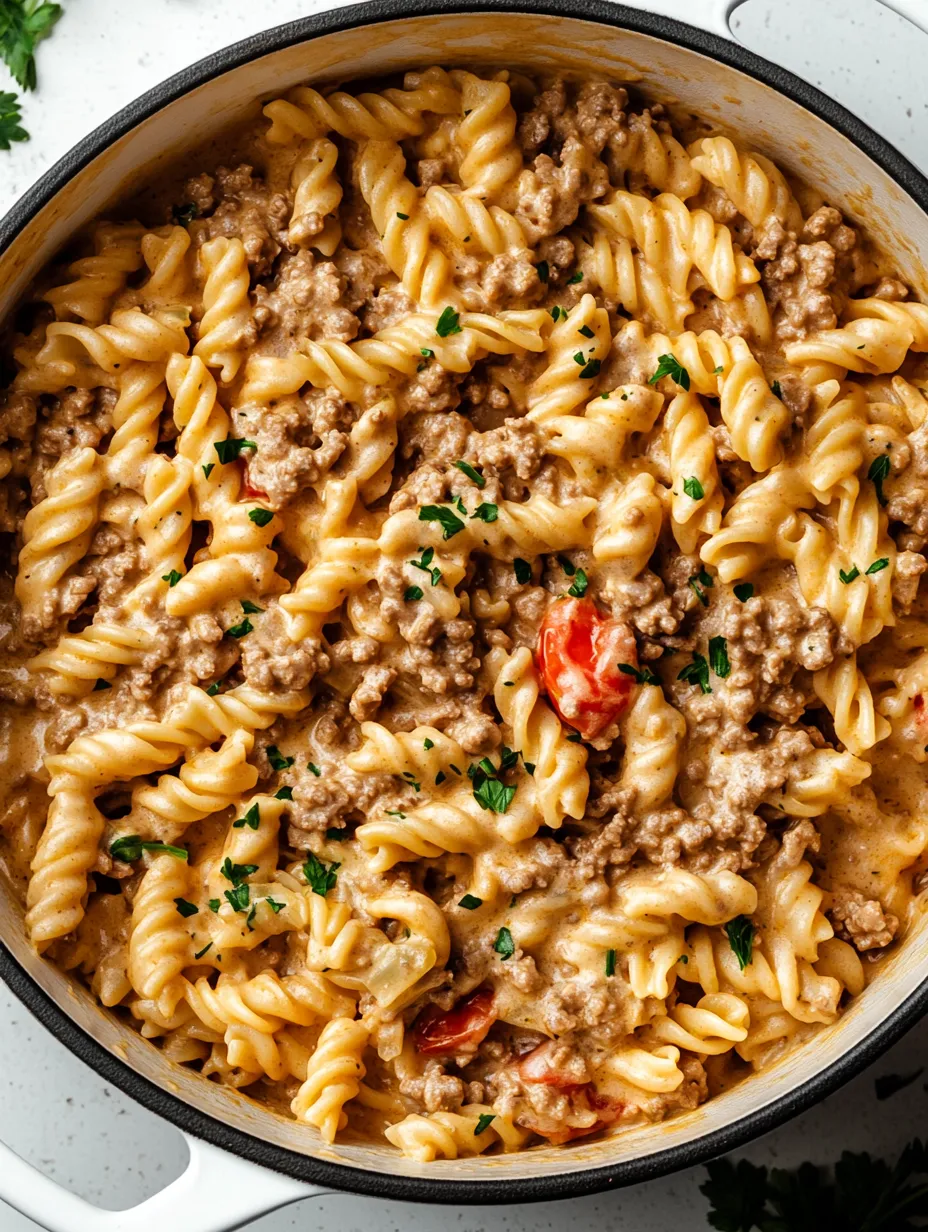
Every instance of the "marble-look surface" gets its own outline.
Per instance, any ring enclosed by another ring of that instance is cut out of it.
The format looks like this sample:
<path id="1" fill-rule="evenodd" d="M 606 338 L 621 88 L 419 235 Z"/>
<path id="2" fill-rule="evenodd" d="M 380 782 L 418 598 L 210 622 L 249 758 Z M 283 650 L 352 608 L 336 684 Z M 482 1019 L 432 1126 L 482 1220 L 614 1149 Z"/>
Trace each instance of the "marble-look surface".
<path id="1" fill-rule="evenodd" d="M 28 100 L 24 121 L 34 140 L 0 156 L 0 214 L 73 143 L 138 94 L 185 65 L 259 29 L 325 7 L 312 0 L 65 0 L 66 16 L 39 55 L 40 92 Z M 186 1150 L 177 1132 L 109 1087 L 39 1026 L 4 988 L 0 986 L 0 1137 L 34 1164 L 86 1198 L 110 1209 L 124 1208 L 157 1191 L 184 1169 Z M 927 170 L 928 40 L 871 0 L 754 0 L 738 15 L 737 34 L 753 49 L 807 78 L 843 102 Z M 287 1232 L 337 1226 L 341 1232 L 426 1232 L 555 1232 L 581 1226 L 595 1232 L 693 1232 L 706 1228 L 705 1202 L 697 1190 L 705 1172 L 699 1168 L 629 1190 L 563 1204 L 489 1208 L 441 1208 L 335 1196 L 295 1207 L 250 1224 L 250 1232 Z M 919 1028 L 845 1089 L 741 1154 L 758 1163 L 789 1167 L 807 1158 L 827 1163 L 846 1149 L 893 1154 L 914 1134 L 925 1134 L 928 1099 L 925 1075 L 887 1102 L 876 1102 L 872 1080 L 880 1073 L 908 1073 L 928 1065 L 928 1029 Z M 0 1232 L 34 1232 L 36 1225 L 0 1204 Z M 9 87 L 0 69 L 0 91 Z"/>

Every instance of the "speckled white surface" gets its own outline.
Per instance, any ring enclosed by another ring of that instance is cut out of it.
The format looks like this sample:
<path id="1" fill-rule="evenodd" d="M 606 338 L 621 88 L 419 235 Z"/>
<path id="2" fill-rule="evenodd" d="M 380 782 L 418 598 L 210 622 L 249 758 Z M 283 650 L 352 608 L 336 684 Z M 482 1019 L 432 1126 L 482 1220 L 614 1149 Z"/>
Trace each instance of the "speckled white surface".
<path id="1" fill-rule="evenodd" d="M 28 100 L 24 121 L 34 140 L 0 157 L 0 214 L 74 142 L 145 89 L 206 54 L 257 30 L 326 7 L 317 0 L 65 0 L 67 14 L 39 55 L 40 92 Z M 45 1172 L 88 1199 L 112 1210 L 126 1207 L 157 1191 L 183 1170 L 187 1152 L 177 1132 L 106 1085 L 53 1038 L 0 985 L 0 1138 Z M 920 166 L 928 170 L 928 40 L 871 0 L 751 0 L 736 20 L 737 33 L 749 46 L 819 85 L 886 136 Z M 629 1190 L 565 1204 L 490 1208 L 440 1208 L 335 1196 L 294 1207 L 250 1225 L 251 1232 L 287 1232 L 337 1226 L 340 1232 L 430 1232 L 440 1229 L 480 1232 L 543 1232 L 580 1227 L 596 1232 L 692 1232 L 706 1228 L 705 1203 L 697 1190 L 705 1172 L 700 1168 Z M 870 1070 L 833 1097 L 742 1153 L 756 1162 L 788 1167 L 808 1157 L 826 1163 L 847 1149 L 893 1154 L 914 1134 L 925 1135 L 928 1118 L 928 1072 L 886 1103 L 875 1101 L 873 1079 L 878 1073 L 909 1073 L 928 1065 L 928 1027 L 918 1028 Z M 0 1204 L 0 1232 L 34 1232 L 36 1225 Z M 0 90 L 9 88 L 0 68 Z"/>

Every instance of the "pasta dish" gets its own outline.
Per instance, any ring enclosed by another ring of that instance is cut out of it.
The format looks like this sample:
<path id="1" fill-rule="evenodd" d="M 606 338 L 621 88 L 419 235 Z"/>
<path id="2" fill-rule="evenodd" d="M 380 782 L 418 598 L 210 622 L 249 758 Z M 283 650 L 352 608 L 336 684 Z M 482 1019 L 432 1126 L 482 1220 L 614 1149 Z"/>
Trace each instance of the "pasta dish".
<path id="1" fill-rule="evenodd" d="M 928 315 L 867 235 L 818 194 L 730 135 L 612 83 L 428 68 L 369 90 L 293 88 L 216 151 L 83 230 L 8 320 L 0 384 L 0 516 L 10 561 L 2 601 L 0 858 L 34 946 L 178 1064 L 250 1093 L 326 1141 L 379 1138 L 420 1162 L 568 1143 L 692 1109 L 834 1022 L 890 954 L 925 897 L 928 617 L 919 581 L 928 563 Z"/>

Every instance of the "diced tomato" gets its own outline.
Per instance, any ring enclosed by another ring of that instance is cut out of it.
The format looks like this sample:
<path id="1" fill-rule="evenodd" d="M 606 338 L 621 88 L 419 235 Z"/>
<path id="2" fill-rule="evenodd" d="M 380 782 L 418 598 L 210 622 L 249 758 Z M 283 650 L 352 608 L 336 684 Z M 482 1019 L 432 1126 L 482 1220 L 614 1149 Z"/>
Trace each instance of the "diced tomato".
<path id="1" fill-rule="evenodd" d="M 413 1027 L 413 1033 L 417 1050 L 424 1055 L 450 1055 L 473 1050 L 485 1038 L 496 1018 L 493 1008 L 493 991 L 489 988 L 480 988 L 458 1001 L 449 1011 L 444 1011 L 435 1006 L 430 1006 L 419 1015 Z"/>
<path id="2" fill-rule="evenodd" d="M 613 1123 L 621 1114 L 624 1108 L 624 1104 L 608 1096 L 600 1094 L 590 1085 L 578 1102 L 584 1101 L 593 1110 L 600 1114 L 596 1121 L 588 1127 L 565 1128 L 551 1132 L 536 1130 L 549 1140 L 552 1144 L 559 1145 L 575 1139 L 595 1133 Z"/>
<path id="3" fill-rule="evenodd" d="M 926 712 L 924 697 L 920 692 L 913 696 L 913 708 L 915 712 L 917 722 L 922 726 L 928 725 L 928 712 Z"/>
<path id="4" fill-rule="evenodd" d="M 592 739 L 623 714 L 630 704 L 635 682 L 634 676 L 620 671 L 620 663 L 637 669 L 637 650 L 633 633 L 628 625 L 601 612 L 592 600 L 566 597 L 558 600 L 549 607 L 541 626 L 537 651 L 537 660 L 550 701 L 560 718 L 587 739 Z"/>
<path id="5" fill-rule="evenodd" d="M 240 497 L 247 500 L 256 499 L 268 500 L 268 495 L 266 491 L 253 485 L 250 480 L 248 462 L 246 458 L 238 457 L 237 462 L 240 469 L 242 478 L 242 485 L 240 493 Z"/>
<path id="6" fill-rule="evenodd" d="M 558 1063 L 558 1056 L 562 1051 L 555 1041 L 549 1039 L 521 1058 L 517 1066 L 519 1074 L 525 1082 L 536 1083 L 555 1087 L 560 1090 L 567 1091 L 580 1090 L 587 1084 L 583 1081 L 578 1082 L 576 1077 Z"/>

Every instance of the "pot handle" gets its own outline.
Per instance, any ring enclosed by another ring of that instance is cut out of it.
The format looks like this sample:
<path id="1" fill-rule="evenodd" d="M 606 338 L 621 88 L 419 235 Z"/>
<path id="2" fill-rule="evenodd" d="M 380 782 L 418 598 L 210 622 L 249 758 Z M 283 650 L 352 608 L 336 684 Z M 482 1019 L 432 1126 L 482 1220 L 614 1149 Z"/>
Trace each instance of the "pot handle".
<path id="1" fill-rule="evenodd" d="M 232 1232 L 260 1216 L 306 1198 L 330 1192 L 257 1166 L 184 1133 L 190 1157 L 185 1172 L 167 1187 L 135 1207 L 121 1211 L 102 1210 L 66 1190 L 0 1143 L 0 1198 L 49 1232 L 149 1232 L 157 1228 L 178 1232 Z"/>

